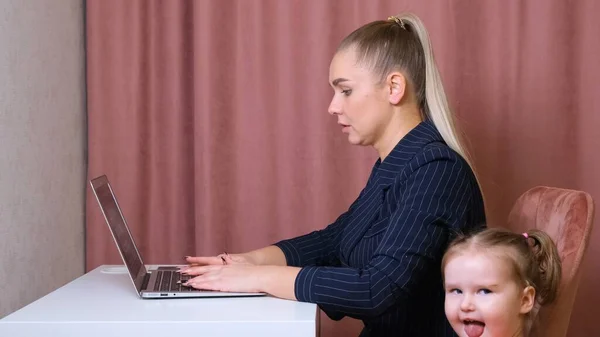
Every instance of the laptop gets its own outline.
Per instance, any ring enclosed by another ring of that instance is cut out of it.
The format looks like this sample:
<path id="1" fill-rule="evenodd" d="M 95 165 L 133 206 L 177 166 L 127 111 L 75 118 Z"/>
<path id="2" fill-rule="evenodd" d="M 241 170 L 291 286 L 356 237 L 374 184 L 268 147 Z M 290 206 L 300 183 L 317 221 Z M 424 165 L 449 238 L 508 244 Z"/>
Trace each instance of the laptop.
<path id="1" fill-rule="evenodd" d="M 266 296 L 266 293 L 242 293 L 200 290 L 181 285 L 194 276 L 184 275 L 177 272 L 178 266 L 159 266 L 154 270 L 148 270 L 144 264 L 141 256 L 135 244 L 110 184 L 106 174 L 90 180 L 91 187 L 109 228 L 135 288 L 140 297 L 144 299 L 185 298 L 244 297 Z"/>

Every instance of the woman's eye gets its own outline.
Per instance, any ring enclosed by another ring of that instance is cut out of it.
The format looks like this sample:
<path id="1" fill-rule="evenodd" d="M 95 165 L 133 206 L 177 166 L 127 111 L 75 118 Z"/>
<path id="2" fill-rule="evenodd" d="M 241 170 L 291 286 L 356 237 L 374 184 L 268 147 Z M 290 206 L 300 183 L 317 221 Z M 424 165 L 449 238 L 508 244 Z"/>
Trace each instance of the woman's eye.
<path id="1" fill-rule="evenodd" d="M 351 94 L 352 90 L 350 89 L 346 89 L 341 91 L 344 95 L 349 96 Z"/>

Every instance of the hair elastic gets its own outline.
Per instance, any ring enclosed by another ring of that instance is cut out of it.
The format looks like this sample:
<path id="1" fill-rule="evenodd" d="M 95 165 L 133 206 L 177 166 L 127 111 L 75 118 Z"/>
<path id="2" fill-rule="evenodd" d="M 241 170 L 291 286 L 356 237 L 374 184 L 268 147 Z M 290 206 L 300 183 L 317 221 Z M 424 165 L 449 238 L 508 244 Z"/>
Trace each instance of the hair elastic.
<path id="1" fill-rule="evenodd" d="M 406 29 L 404 24 L 403 20 L 395 16 L 391 16 L 387 18 L 389 19 L 387 20 L 394 21 L 399 25 L 402 27 L 400 28 Z"/>

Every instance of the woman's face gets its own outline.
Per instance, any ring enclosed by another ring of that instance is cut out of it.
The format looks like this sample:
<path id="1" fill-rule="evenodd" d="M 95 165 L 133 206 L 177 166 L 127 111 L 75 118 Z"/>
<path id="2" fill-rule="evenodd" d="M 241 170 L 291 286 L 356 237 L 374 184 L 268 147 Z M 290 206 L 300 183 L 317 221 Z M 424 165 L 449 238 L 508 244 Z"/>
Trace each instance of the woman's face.
<path id="1" fill-rule="evenodd" d="M 336 116 L 343 133 L 348 134 L 348 141 L 355 145 L 375 145 L 382 136 L 393 115 L 389 99 L 389 87 L 379 83 L 370 70 L 361 65 L 357 64 L 354 49 L 348 48 L 337 53 L 334 57 L 330 65 L 329 81 L 335 92 L 328 109 L 329 113 Z"/>

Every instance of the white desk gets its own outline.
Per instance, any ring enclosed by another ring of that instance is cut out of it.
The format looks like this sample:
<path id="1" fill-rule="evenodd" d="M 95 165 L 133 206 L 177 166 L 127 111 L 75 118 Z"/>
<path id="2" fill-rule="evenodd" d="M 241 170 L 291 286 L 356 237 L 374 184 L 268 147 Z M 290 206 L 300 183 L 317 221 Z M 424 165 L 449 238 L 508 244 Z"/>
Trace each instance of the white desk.
<path id="1" fill-rule="evenodd" d="M 14 337 L 27 336 L 83 336 L 90 337 L 175 336 L 179 334 L 186 336 L 253 336 L 262 337 L 275 336 L 298 337 L 317 336 L 317 307 L 313 304 L 278 299 L 271 297 L 184 299 L 140 299 L 136 293 L 130 278 L 124 271 L 116 273 L 107 273 L 101 271 L 120 266 L 101 266 L 38 300 L 0 320 L 0 336 Z"/>

